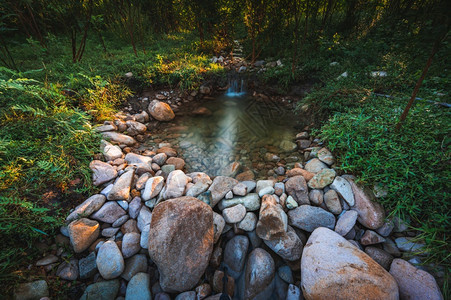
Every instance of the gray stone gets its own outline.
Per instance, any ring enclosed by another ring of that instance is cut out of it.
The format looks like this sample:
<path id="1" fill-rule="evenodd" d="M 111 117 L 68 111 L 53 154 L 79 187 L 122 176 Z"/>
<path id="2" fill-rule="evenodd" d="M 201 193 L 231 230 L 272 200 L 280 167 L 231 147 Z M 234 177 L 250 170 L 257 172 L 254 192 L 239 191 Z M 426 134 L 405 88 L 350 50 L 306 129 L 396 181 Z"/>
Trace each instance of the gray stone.
<path id="1" fill-rule="evenodd" d="M 392 276 L 366 254 L 358 249 L 353 245 L 338 234 L 326 228 L 318 228 L 311 235 L 303 251 L 301 262 L 301 281 L 304 297 L 308 299 L 326 299 L 339 295 L 343 299 L 399 299 L 398 290 L 396 282 Z"/>
<path id="2" fill-rule="evenodd" d="M 244 205 L 240 204 L 224 209 L 222 212 L 223 217 L 226 223 L 228 223 L 232 224 L 240 222 L 245 217 L 246 213 L 246 209 Z"/>
<path id="3" fill-rule="evenodd" d="M 315 207 L 307 205 L 303 205 L 299 207 L 288 212 L 289 221 L 290 225 L 291 225 L 309 232 L 315 231 L 314 230 L 319 227 L 326 227 L 330 229 L 334 229 L 335 225 L 335 219 L 334 215 L 330 213 L 319 207 Z"/>
<path id="4" fill-rule="evenodd" d="M 98 160 L 94 160 L 90 163 L 89 167 L 93 173 L 92 176 L 94 186 L 98 186 L 102 184 L 112 180 L 117 177 L 117 172 L 115 168 L 111 165 Z"/>
<path id="5" fill-rule="evenodd" d="M 141 232 L 140 244 L 141 248 L 148 249 L 148 243 L 150 228 L 150 224 L 146 224 Z"/>
<path id="6" fill-rule="evenodd" d="M 385 269 L 388 271 L 392 262 L 394 258 L 392 255 L 382 249 L 371 246 L 369 246 L 365 248 L 365 253 L 366 253 L 374 260 Z"/>
<path id="7" fill-rule="evenodd" d="M 102 236 L 107 237 L 112 237 L 121 229 L 119 228 L 107 227 L 109 228 L 104 228 L 101 233 Z"/>
<path id="8" fill-rule="evenodd" d="M 302 242 L 292 227 L 288 227 L 288 231 L 278 238 L 271 240 L 264 240 L 265 244 L 278 255 L 284 259 L 290 261 L 296 261 L 301 257 L 303 246 Z"/>
<path id="9" fill-rule="evenodd" d="M 284 300 L 300 300 L 304 299 L 301 291 L 298 287 L 292 284 L 290 284 L 288 288 L 287 295 L 286 299 Z"/>
<path id="10" fill-rule="evenodd" d="M 196 292 L 194 291 L 186 291 L 188 292 L 184 292 L 176 296 L 175 300 L 196 300 Z"/>
<path id="11" fill-rule="evenodd" d="M 132 135 L 137 134 L 143 134 L 145 131 L 146 133 L 147 128 L 145 125 L 139 122 L 131 120 L 129 120 L 125 122 L 128 128 L 127 127 L 127 132 Z"/>
<path id="12" fill-rule="evenodd" d="M 350 210 L 341 215 L 336 224 L 335 228 L 335 232 L 336 232 L 342 236 L 344 236 L 348 234 L 354 226 L 357 220 L 358 215 L 356 211 Z"/>
<path id="13" fill-rule="evenodd" d="M 97 271 L 96 256 L 95 252 L 91 252 L 88 256 L 79 260 L 79 271 L 80 279 L 86 279 L 92 277 Z"/>
<path id="14" fill-rule="evenodd" d="M 213 216 L 214 232 L 214 243 L 216 243 L 219 239 L 223 231 L 224 227 L 226 224 L 226 223 L 223 217 L 219 214 L 215 212 L 213 212 Z"/>
<path id="15" fill-rule="evenodd" d="M 137 223 L 137 227 L 138 227 L 140 231 L 143 231 L 144 227 L 149 224 L 151 223 L 152 218 L 152 214 L 149 208 L 145 206 L 143 206 L 140 211 L 138 215 Z"/>
<path id="16" fill-rule="evenodd" d="M 306 204 L 310 204 L 310 203 L 308 195 L 308 189 L 306 181 L 304 177 L 300 175 L 298 175 L 290 178 L 285 184 L 285 188 L 288 195 L 293 197 L 294 200 L 300 205 Z"/>
<path id="17" fill-rule="evenodd" d="M 407 252 L 417 252 L 421 251 L 424 247 L 424 244 L 415 242 L 414 239 L 415 238 L 407 237 L 400 237 L 395 239 L 396 246 L 402 251 Z"/>
<path id="18" fill-rule="evenodd" d="M 79 275 L 78 260 L 74 258 L 73 258 L 68 261 L 70 262 L 64 262 L 60 264 L 56 272 L 56 276 L 62 278 L 60 279 L 68 280 L 72 281 L 77 279 Z"/>
<path id="19" fill-rule="evenodd" d="M 342 206 L 338 195 L 336 191 L 331 189 L 324 194 L 324 201 L 326 206 L 328 210 L 334 214 L 339 215 L 342 211 Z"/>
<path id="20" fill-rule="evenodd" d="M 114 241 L 107 241 L 103 243 L 98 252 L 96 260 L 97 267 L 102 277 L 107 280 L 112 279 L 119 277 L 122 273 L 125 267 L 124 260 L 120 250 Z"/>
<path id="21" fill-rule="evenodd" d="M 143 206 L 141 199 L 142 198 L 136 197 L 129 203 L 129 208 L 128 212 L 130 216 L 130 218 L 135 219 L 138 215 L 142 206 Z"/>
<path id="22" fill-rule="evenodd" d="M 230 177 L 221 176 L 217 176 L 213 181 L 209 189 L 211 193 L 212 198 L 212 202 L 209 206 L 213 207 L 222 199 L 223 199 L 226 193 L 232 190 L 232 188 L 239 182 L 235 179 Z"/>
<path id="23" fill-rule="evenodd" d="M 263 197 L 265 195 L 270 195 L 274 194 L 275 190 L 273 187 L 267 186 L 269 187 L 262 188 L 259 193 L 259 197 Z"/>
<path id="24" fill-rule="evenodd" d="M 286 283 L 290 284 L 294 283 L 294 281 L 292 271 L 288 265 L 285 265 L 278 268 L 277 273 L 281 279 L 285 281 Z"/>
<path id="25" fill-rule="evenodd" d="M 411 264 L 401 259 L 394 259 L 390 268 L 390 273 L 395 279 L 398 285 L 400 297 L 402 299 L 419 299 L 438 300 L 442 300 L 443 298 L 438 285 L 432 275 L 411 265 Z"/>
<path id="26" fill-rule="evenodd" d="M 244 196 L 248 193 L 248 189 L 246 185 L 242 182 L 240 182 L 234 186 L 232 190 L 233 194 L 239 196 Z"/>
<path id="27" fill-rule="evenodd" d="M 134 176 L 134 170 L 129 170 L 120 176 L 115 182 L 113 187 L 109 193 L 108 194 L 107 199 L 110 200 L 128 200 L 130 193 L 131 186 Z"/>
<path id="28" fill-rule="evenodd" d="M 121 217 L 115 221 L 112 225 L 112 227 L 119 227 L 123 225 L 127 220 L 128 222 L 129 216 L 130 215 L 125 215 Z"/>
<path id="29" fill-rule="evenodd" d="M 125 279 L 126 281 L 130 281 L 133 276 L 140 272 L 146 272 L 148 264 L 147 263 L 147 259 L 145 254 L 137 254 L 125 260 L 125 268 L 122 274 L 121 273 L 121 278 Z"/>
<path id="30" fill-rule="evenodd" d="M 144 191 L 141 194 L 141 198 L 145 201 L 146 201 L 158 196 L 164 185 L 164 178 L 161 176 L 155 176 L 157 177 L 152 177 L 148 179 L 145 185 Z"/>
<path id="31" fill-rule="evenodd" d="M 366 230 L 363 236 L 361 237 L 360 242 L 361 244 L 366 246 L 369 245 L 377 244 L 385 242 L 385 239 L 379 235 L 375 232 L 370 230 Z"/>
<path id="32" fill-rule="evenodd" d="M 241 183 L 245 185 L 246 185 L 247 189 L 247 193 L 253 192 L 253 191 L 256 187 L 256 182 L 254 181 L 247 180 L 249 181 L 242 181 Z"/>
<path id="33" fill-rule="evenodd" d="M 152 159 L 153 162 L 158 164 L 159 166 L 163 166 L 167 159 L 168 158 L 166 154 L 164 153 L 159 153 L 155 155 Z"/>
<path id="34" fill-rule="evenodd" d="M 127 213 L 114 201 L 108 201 L 96 212 L 90 216 L 92 219 L 111 224 L 121 217 Z"/>
<path id="35" fill-rule="evenodd" d="M 87 287 L 85 291 L 80 300 L 108 300 L 115 299 L 119 291 L 120 285 L 119 280 L 109 280 L 107 281 L 103 281 L 91 284 Z"/>
<path id="36" fill-rule="evenodd" d="M 161 193 L 163 199 L 169 199 L 181 197 L 184 194 L 185 188 L 189 180 L 189 177 L 185 175 L 183 171 L 179 170 L 174 170 L 169 173 L 166 184 Z"/>
<path id="37" fill-rule="evenodd" d="M 225 248 L 223 258 L 224 256 L 224 263 L 228 268 L 230 275 L 236 280 L 239 276 L 243 269 L 248 249 L 249 245 L 249 240 L 246 236 L 238 235 L 227 242 Z"/>
<path id="38" fill-rule="evenodd" d="M 45 266 L 54 263 L 58 261 L 58 257 L 52 254 L 51 254 L 41 259 L 36 262 L 36 266 Z"/>
<path id="39" fill-rule="evenodd" d="M 285 194 L 285 187 L 284 183 L 280 182 L 276 182 L 278 183 L 275 183 L 274 187 L 275 193 L 276 195 L 281 196 L 284 192 Z"/>
<path id="40" fill-rule="evenodd" d="M 128 202 L 125 200 L 118 200 L 120 201 L 116 201 L 119 206 L 126 211 L 128 210 Z"/>
<path id="41" fill-rule="evenodd" d="M 383 226 L 377 229 L 376 232 L 381 235 L 381 236 L 386 237 L 390 235 L 394 228 L 394 225 L 392 221 L 386 221 Z"/>
<path id="42" fill-rule="evenodd" d="M 275 264 L 273 259 L 269 253 L 264 250 L 260 248 L 255 248 L 249 255 L 246 266 L 245 275 L 245 299 L 252 299 L 263 291 L 272 281 L 274 277 L 275 273 Z"/>
<path id="43" fill-rule="evenodd" d="M 345 179 L 343 177 L 337 176 L 334 180 L 330 186 L 330 188 L 334 190 L 347 202 L 350 207 L 354 206 L 355 204 L 354 194 L 351 186 L 349 182 Z"/>
<path id="44" fill-rule="evenodd" d="M 292 209 L 294 209 L 298 207 L 299 206 L 297 202 L 296 202 L 292 196 L 288 196 L 286 200 L 286 207 L 291 210 Z"/>
<path id="45" fill-rule="evenodd" d="M 309 192 L 309 198 L 310 202 L 314 205 L 319 206 L 322 204 L 324 199 L 323 192 L 322 190 L 314 189 Z"/>
<path id="46" fill-rule="evenodd" d="M 204 192 L 208 190 L 209 186 L 210 185 L 205 182 L 201 181 L 198 181 L 187 190 L 186 195 L 187 196 L 197 197 L 199 195 Z"/>
<path id="47" fill-rule="evenodd" d="M 238 228 L 245 231 L 254 231 L 257 223 L 257 217 L 254 213 L 250 212 L 247 212 L 244 218 L 237 224 L 237 228 Z"/>
<path id="48" fill-rule="evenodd" d="M 256 184 L 256 193 L 259 194 L 262 189 L 269 187 L 274 187 L 274 183 L 275 184 L 273 180 L 258 180 Z"/>
<path id="49" fill-rule="evenodd" d="M 152 299 L 150 287 L 150 275 L 145 273 L 138 273 L 132 277 L 127 286 L 126 295 L 125 300 L 150 300 Z"/>
<path id="50" fill-rule="evenodd" d="M 136 140 L 131 137 L 130 136 L 115 132 L 103 132 L 102 135 L 105 138 L 109 140 L 111 140 L 119 144 L 124 144 L 128 146 L 133 146 L 136 142 Z"/>
<path id="51" fill-rule="evenodd" d="M 307 162 L 305 166 L 305 170 L 312 173 L 317 173 L 321 171 L 323 169 L 328 169 L 329 167 L 317 158 L 314 158 Z"/>
<path id="52" fill-rule="evenodd" d="M 128 258 L 134 255 L 140 251 L 141 250 L 140 243 L 141 235 L 135 232 L 130 232 L 132 233 L 127 233 L 123 236 L 122 243 L 122 253 L 124 258 Z"/>
<path id="53" fill-rule="evenodd" d="M 15 290 L 14 293 L 14 298 L 18 300 L 38 300 L 44 297 L 48 297 L 49 296 L 49 292 L 47 282 L 44 280 L 38 280 L 32 282 L 20 284 Z"/>
<path id="54" fill-rule="evenodd" d="M 83 217 L 88 216 L 100 209 L 105 202 L 107 198 L 103 195 L 99 194 L 92 196 L 76 207 L 72 213 L 66 218 L 66 222 L 71 222 L 76 219 L 80 217 Z"/>
<path id="55" fill-rule="evenodd" d="M 112 145 L 112 144 L 108 142 L 103 140 L 102 143 L 103 147 L 102 152 L 104 156 L 106 161 L 112 161 L 118 158 L 121 158 L 123 154 L 121 149 L 120 147 L 116 145 Z"/>
<path id="56" fill-rule="evenodd" d="M 260 199 L 257 194 L 253 193 L 251 193 L 243 197 L 235 197 L 231 199 L 224 199 L 220 201 L 218 206 L 220 210 L 222 210 L 229 207 L 240 204 L 244 205 L 246 207 L 247 211 L 254 211 L 259 209 L 260 207 Z"/>

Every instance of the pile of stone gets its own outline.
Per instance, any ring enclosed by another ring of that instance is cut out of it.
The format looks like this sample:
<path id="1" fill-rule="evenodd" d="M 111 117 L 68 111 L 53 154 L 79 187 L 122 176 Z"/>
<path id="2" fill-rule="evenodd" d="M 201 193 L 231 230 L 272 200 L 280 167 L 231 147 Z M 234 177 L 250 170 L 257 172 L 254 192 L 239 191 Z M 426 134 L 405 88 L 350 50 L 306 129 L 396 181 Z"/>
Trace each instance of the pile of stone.
<path id="1" fill-rule="evenodd" d="M 139 147 L 136 137 L 145 133 L 146 112 L 127 120 L 117 120 L 97 128 L 105 137 L 101 147 L 103 158 L 92 161 L 93 183 L 102 190 L 77 206 L 66 219 L 67 226 L 63 226 L 50 253 L 36 263 L 49 275 L 55 275 L 64 280 L 82 282 L 84 290 L 80 299 L 220 299 L 221 295 L 236 299 L 388 299 L 443 299 L 433 276 L 401 258 L 421 249 L 423 245 L 413 241 L 405 224 L 396 219 L 386 221 L 384 209 L 375 201 L 371 191 L 364 189 L 349 175 L 339 175 L 332 167 L 335 161 L 330 151 L 325 148 L 313 147 L 306 133 L 298 135 L 297 140 L 307 159 L 304 168 L 300 163 L 276 179 L 240 181 L 232 177 L 220 176 L 213 178 L 202 172 L 184 173 L 185 161 L 177 156 L 177 151 L 168 145 L 152 151 Z M 48 296 L 48 288 L 45 279 L 21 285 L 16 289 L 16 299 L 37 299 Z M 153 102 L 150 112 L 154 118 L 171 119 L 167 106 Z M 65 251 L 64 245 L 69 245 L 74 254 Z"/>

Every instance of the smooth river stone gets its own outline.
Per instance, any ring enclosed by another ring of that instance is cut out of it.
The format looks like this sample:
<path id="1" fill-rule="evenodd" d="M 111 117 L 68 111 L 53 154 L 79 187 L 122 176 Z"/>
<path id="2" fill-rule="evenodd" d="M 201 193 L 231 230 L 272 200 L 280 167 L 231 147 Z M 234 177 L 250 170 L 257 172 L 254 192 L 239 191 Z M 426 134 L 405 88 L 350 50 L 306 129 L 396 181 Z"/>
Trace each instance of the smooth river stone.
<path id="1" fill-rule="evenodd" d="M 299 207 L 288 212 L 289 221 L 290 225 L 301 229 L 310 232 L 314 231 L 317 227 L 326 227 L 330 229 L 334 229 L 335 225 L 335 218 L 333 214 L 319 207 L 315 207 L 307 205 L 303 205 Z"/>
<path id="2" fill-rule="evenodd" d="M 115 182 L 111 190 L 108 194 L 107 199 L 110 200 L 128 200 L 130 193 L 131 186 L 134 176 L 134 170 L 129 170 L 120 176 Z"/>
<path id="3" fill-rule="evenodd" d="M 209 206 L 214 207 L 228 192 L 232 190 L 232 188 L 239 182 L 235 179 L 230 177 L 222 176 L 217 176 L 213 181 L 209 189 L 211 193 L 212 198 L 212 202 Z"/>
<path id="4" fill-rule="evenodd" d="M 355 201 L 353 192 L 350 183 L 345 179 L 343 177 L 337 176 L 335 178 L 330 186 L 330 188 L 336 191 L 348 204 L 351 207 L 355 205 Z"/>
<path id="5" fill-rule="evenodd" d="M 120 276 L 124 270 L 125 266 L 124 260 L 122 254 L 117 245 L 114 241 L 105 241 L 100 248 L 96 260 L 97 267 L 102 277 L 107 280 L 116 278 Z"/>
<path id="6" fill-rule="evenodd" d="M 218 207 L 221 210 L 239 204 L 241 204 L 245 206 L 247 211 L 255 211 L 259 209 L 260 207 L 260 199 L 256 193 L 251 193 L 243 197 L 235 197 L 231 199 L 224 199 L 219 202 Z"/>
<path id="7" fill-rule="evenodd" d="M 68 230 L 71 244 L 74 249 L 74 253 L 80 253 L 87 249 L 98 237 L 100 233 L 100 227 L 98 222 L 96 221 L 84 218 L 74 221 L 68 225 Z"/>
<path id="8" fill-rule="evenodd" d="M 119 144 L 124 144 L 128 146 L 131 146 L 135 144 L 136 142 L 136 140 L 130 136 L 115 132 L 103 132 L 102 135 L 105 138 L 113 141 Z"/>
<path id="9" fill-rule="evenodd" d="M 147 180 L 144 190 L 141 195 L 141 198 L 145 201 L 149 200 L 158 196 L 164 185 L 164 178 L 161 176 L 155 176 L 157 177 L 152 177 Z"/>
<path id="10" fill-rule="evenodd" d="M 99 194 L 97 194 L 92 196 L 86 200 L 81 204 L 75 208 L 73 212 L 66 218 L 66 222 L 70 222 L 80 217 L 81 216 L 88 216 L 100 209 L 104 204 L 106 200 L 106 196 Z"/>
<path id="11" fill-rule="evenodd" d="M 93 185 L 98 186 L 111 180 L 117 177 L 117 172 L 115 168 L 109 164 L 106 163 L 98 160 L 94 160 L 90 163 L 89 167 L 92 171 Z"/>
<path id="12" fill-rule="evenodd" d="M 108 201 L 96 212 L 90 216 L 92 219 L 111 224 L 121 217 L 127 213 L 114 201 Z"/>

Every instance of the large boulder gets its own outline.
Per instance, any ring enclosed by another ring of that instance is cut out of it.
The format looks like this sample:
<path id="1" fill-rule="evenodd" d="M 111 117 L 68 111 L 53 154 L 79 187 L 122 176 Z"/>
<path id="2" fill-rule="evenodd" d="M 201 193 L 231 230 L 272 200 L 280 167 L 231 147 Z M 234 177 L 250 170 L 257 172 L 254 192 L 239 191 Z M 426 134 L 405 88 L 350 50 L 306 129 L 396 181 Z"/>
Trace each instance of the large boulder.
<path id="1" fill-rule="evenodd" d="M 152 117 L 159 121 L 169 121 L 173 119 L 174 119 L 175 115 L 171 108 L 167 103 L 161 102 L 157 100 L 153 100 L 149 105 L 148 110 Z"/>
<path id="2" fill-rule="evenodd" d="M 213 212 L 210 206 L 195 198 L 191 197 L 181 197 L 162 202 L 155 207 L 152 214 L 152 219 L 150 227 L 148 246 L 150 257 L 157 266 L 160 274 L 160 284 L 164 291 L 169 292 L 183 292 L 192 289 L 198 282 L 208 265 L 213 248 L 214 233 L 213 222 Z"/>
<path id="3" fill-rule="evenodd" d="M 365 253 L 356 247 L 338 234 L 327 228 L 322 227 L 315 230 L 311 235 L 303 251 L 301 262 L 301 285 L 305 299 L 336 299 L 337 297 L 343 299 L 398 299 L 399 297 L 397 284 L 394 278 L 385 270 Z"/>

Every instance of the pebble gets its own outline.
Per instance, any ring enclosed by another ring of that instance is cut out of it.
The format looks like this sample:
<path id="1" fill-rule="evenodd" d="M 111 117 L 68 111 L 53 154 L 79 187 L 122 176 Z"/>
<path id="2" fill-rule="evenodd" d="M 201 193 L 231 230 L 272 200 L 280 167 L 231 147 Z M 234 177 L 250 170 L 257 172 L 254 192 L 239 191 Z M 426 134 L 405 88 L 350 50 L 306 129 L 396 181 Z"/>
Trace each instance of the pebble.
<path id="1" fill-rule="evenodd" d="M 137 222 L 137 226 L 141 232 L 143 230 L 145 226 L 150 224 L 152 219 L 152 213 L 148 207 L 144 206 L 143 206 L 140 211 L 138 215 Z"/>
<path id="2" fill-rule="evenodd" d="M 71 222 L 75 220 L 81 216 L 88 216 L 100 209 L 104 204 L 106 200 L 105 196 L 101 194 L 97 194 L 90 197 L 81 204 L 77 206 L 71 214 L 66 218 L 66 222 Z"/>
<path id="3" fill-rule="evenodd" d="M 93 173 L 92 172 L 93 183 L 96 187 L 102 184 L 110 181 L 117 177 L 117 172 L 115 168 L 109 164 L 98 160 L 95 160 L 90 163 L 89 167 Z"/>
<path id="4" fill-rule="evenodd" d="M 264 195 L 270 195 L 274 194 L 275 190 L 273 187 L 269 186 L 266 187 L 261 189 L 258 194 L 261 199 Z"/>
<path id="5" fill-rule="evenodd" d="M 371 246 L 369 246 L 365 248 L 365 253 L 366 253 L 374 260 L 385 269 L 388 271 L 392 262 L 394 258 L 392 255 L 382 249 Z"/>
<path id="6" fill-rule="evenodd" d="M 240 182 L 233 187 L 232 191 L 234 195 L 240 196 L 244 196 L 246 195 L 248 191 L 248 187 L 242 182 Z"/>

